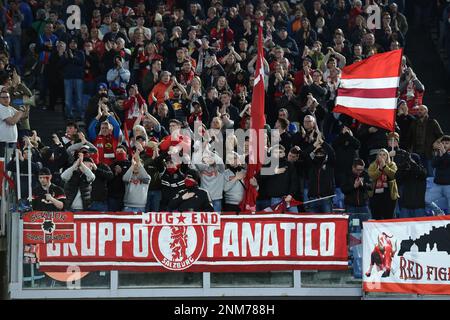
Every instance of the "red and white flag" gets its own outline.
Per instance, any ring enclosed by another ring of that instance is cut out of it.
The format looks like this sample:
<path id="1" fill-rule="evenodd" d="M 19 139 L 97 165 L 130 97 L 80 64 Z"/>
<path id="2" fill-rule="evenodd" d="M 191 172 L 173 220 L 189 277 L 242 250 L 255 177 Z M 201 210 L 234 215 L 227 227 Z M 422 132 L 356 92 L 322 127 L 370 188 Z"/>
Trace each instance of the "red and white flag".
<path id="1" fill-rule="evenodd" d="M 284 213 L 286 212 L 288 208 L 298 206 L 304 204 L 302 203 L 304 202 L 293 199 L 289 202 L 286 201 L 284 196 L 283 199 L 279 202 L 274 205 L 268 207 L 264 209 L 263 208 L 263 212 L 276 213 Z"/>
<path id="2" fill-rule="evenodd" d="M 333 112 L 346 114 L 360 122 L 393 131 L 395 127 L 395 118 L 397 103 L 397 90 L 399 85 L 401 61 L 403 51 L 400 49 L 384 53 L 374 55 L 366 59 L 343 68 L 336 100 L 336 105 Z"/>
<path id="3" fill-rule="evenodd" d="M 264 109 L 265 101 L 264 78 L 264 59 L 263 38 L 262 21 L 260 19 L 258 33 L 258 48 L 256 64 L 255 77 L 253 88 L 251 107 L 251 120 L 250 127 L 256 135 L 250 135 L 249 142 L 249 163 L 247 167 L 247 173 L 244 181 L 245 187 L 245 193 L 240 205 L 241 210 L 245 212 L 252 212 L 256 211 L 256 199 L 258 194 L 255 187 L 250 184 L 250 179 L 254 177 L 260 170 L 264 160 L 263 156 L 264 144 L 264 137 L 260 132 L 264 129 L 265 121 Z"/>

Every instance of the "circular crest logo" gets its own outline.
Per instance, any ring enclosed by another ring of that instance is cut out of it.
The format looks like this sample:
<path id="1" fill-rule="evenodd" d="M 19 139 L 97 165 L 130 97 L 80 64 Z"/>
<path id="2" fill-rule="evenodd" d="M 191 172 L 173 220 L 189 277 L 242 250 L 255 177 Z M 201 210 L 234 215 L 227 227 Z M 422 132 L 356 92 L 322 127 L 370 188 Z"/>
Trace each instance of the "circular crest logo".
<path id="1" fill-rule="evenodd" d="M 172 225 L 168 226 L 154 227 L 151 234 L 152 244 L 152 251 L 156 259 L 161 263 L 163 267 L 169 270 L 176 271 L 184 270 L 192 266 L 201 256 L 204 246 L 204 230 L 202 226 L 182 225 Z"/>

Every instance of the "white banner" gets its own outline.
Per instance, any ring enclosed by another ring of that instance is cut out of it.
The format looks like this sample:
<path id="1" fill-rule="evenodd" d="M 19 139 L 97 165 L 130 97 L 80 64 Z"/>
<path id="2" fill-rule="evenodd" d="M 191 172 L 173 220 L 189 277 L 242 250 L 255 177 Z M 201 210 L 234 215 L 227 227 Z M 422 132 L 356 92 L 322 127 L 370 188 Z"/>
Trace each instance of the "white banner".
<path id="1" fill-rule="evenodd" d="M 365 292 L 390 292 L 414 294 L 450 294 L 450 216 L 445 216 L 419 218 L 363 222 L 363 287 Z"/>

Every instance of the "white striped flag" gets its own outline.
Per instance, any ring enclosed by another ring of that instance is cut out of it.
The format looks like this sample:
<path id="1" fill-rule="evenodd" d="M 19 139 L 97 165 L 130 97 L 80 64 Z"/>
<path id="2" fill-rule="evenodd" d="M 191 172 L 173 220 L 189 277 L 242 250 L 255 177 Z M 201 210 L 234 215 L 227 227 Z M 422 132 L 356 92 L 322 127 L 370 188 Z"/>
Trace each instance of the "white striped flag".
<path id="1" fill-rule="evenodd" d="M 255 135 L 250 135 L 249 146 L 249 162 L 245 179 L 244 178 L 245 192 L 239 208 L 244 212 L 252 212 L 256 211 L 256 201 L 258 193 L 255 187 L 250 184 L 250 180 L 260 171 L 264 160 L 262 150 L 264 150 L 264 139 L 260 137 L 260 132 L 264 129 L 265 121 L 264 109 L 265 105 L 264 72 L 264 59 L 263 36 L 263 20 L 260 18 L 258 29 L 258 47 L 256 64 L 255 77 L 253 88 L 251 107 L 251 116 L 250 129 L 255 131 Z"/>
<path id="2" fill-rule="evenodd" d="M 336 105 L 332 112 L 343 113 L 363 123 L 386 129 L 392 131 L 395 129 L 395 118 L 397 103 L 397 91 L 399 84 L 400 76 L 400 72 L 403 50 L 401 49 L 379 54 L 376 54 L 366 59 L 343 68 L 342 72 L 336 100 Z"/>

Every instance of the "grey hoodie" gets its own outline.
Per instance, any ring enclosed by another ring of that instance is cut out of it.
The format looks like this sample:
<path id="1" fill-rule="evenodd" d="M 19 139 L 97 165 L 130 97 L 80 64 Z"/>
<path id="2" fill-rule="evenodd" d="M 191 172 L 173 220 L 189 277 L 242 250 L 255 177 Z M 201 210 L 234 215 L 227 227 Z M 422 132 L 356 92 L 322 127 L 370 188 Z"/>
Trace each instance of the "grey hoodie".
<path id="1" fill-rule="evenodd" d="M 222 160 L 216 153 L 212 154 L 215 160 L 215 165 L 209 165 L 202 162 L 201 161 L 198 154 L 194 154 L 194 169 L 198 170 L 200 174 L 201 180 L 200 187 L 207 190 L 212 200 L 219 200 L 223 198 L 223 186 L 224 188 L 223 173 L 225 169 L 224 164 Z"/>
<path id="2" fill-rule="evenodd" d="M 146 205 L 148 189 L 150 184 L 151 178 L 146 171 L 142 165 L 139 167 L 139 171 L 138 175 L 133 175 L 133 167 L 131 166 L 123 176 L 123 180 L 125 183 L 124 206 L 131 207 L 145 207 Z"/>
<path id="3" fill-rule="evenodd" d="M 235 177 L 235 173 L 233 173 L 230 169 L 226 169 L 223 175 L 224 183 L 224 198 L 226 204 L 239 205 L 243 198 L 245 189 L 244 190 L 243 180 L 231 181 L 231 179 Z M 245 174 L 245 170 L 240 171 Z"/>

